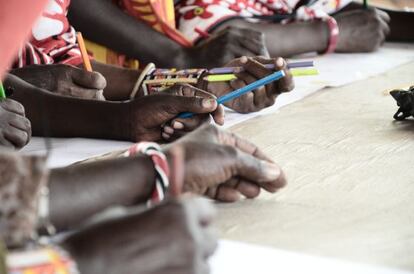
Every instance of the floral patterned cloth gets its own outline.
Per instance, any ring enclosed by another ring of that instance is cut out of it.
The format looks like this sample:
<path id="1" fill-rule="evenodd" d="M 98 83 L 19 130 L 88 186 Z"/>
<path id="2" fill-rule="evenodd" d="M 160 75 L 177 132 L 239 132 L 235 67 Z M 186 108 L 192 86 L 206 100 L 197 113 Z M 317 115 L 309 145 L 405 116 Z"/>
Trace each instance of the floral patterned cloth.
<path id="1" fill-rule="evenodd" d="M 65 64 L 78 65 L 82 63 L 81 55 L 77 43 L 75 29 L 70 25 L 66 15 L 71 0 L 50 0 L 45 10 L 32 29 L 30 40 L 19 50 L 17 59 L 14 64 L 15 69 L 29 65 L 38 64 L 49 64 L 60 63 Z"/>
<path id="2" fill-rule="evenodd" d="M 217 25 L 227 20 L 234 18 L 245 18 L 253 21 L 258 21 L 257 16 L 270 16 L 291 14 L 294 20 L 311 20 L 317 18 L 322 18 L 339 10 L 352 1 L 350 0 L 180 0 L 175 6 L 178 29 L 189 39 L 193 42 L 196 42 Z M 292 20 L 285 20 L 282 23 L 288 22 Z"/>

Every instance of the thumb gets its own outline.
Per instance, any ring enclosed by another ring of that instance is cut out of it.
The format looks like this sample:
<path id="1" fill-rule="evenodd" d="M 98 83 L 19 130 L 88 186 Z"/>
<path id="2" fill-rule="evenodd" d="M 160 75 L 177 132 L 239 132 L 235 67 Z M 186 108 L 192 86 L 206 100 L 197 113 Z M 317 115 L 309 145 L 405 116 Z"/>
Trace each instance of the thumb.
<path id="1" fill-rule="evenodd" d="M 284 174 L 281 168 L 277 164 L 262 160 L 244 152 L 239 151 L 237 159 L 237 175 L 242 178 L 255 183 L 270 192 L 274 192 L 278 189 L 284 187 L 286 184 L 286 179 Z"/>
<path id="2" fill-rule="evenodd" d="M 212 98 L 193 97 L 179 96 L 173 96 L 171 102 L 171 108 L 172 106 L 177 114 L 184 112 L 190 112 L 200 114 L 209 113 L 213 112 L 217 109 L 218 105 L 216 99 Z"/>
<path id="3" fill-rule="evenodd" d="M 106 85 L 107 85 L 106 80 L 102 74 L 95 72 L 89 72 L 85 70 L 77 68 L 73 68 L 72 75 L 72 81 L 76 84 L 85 88 L 92 89 L 102 90 L 105 89 Z"/>

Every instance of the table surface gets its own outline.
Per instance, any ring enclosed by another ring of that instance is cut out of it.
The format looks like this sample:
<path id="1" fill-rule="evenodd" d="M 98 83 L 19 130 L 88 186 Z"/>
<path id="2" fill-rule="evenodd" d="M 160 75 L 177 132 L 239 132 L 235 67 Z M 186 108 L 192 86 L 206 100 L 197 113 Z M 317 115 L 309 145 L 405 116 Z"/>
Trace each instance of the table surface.
<path id="1" fill-rule="evenodd" d="M 283 167 L 289 179 L 288 187 L 273 195 L 263 193 L 257 200 L 247 200 L 234 204 L 220 204 L 217 224 L 223 238 L 271 246 L 284 249 L 372 264 L 414 270 L 414 121 L 394 122 L 392 116 L 398 108 L 391 96 L 383 93 L 388 89 L 414 84 L 414 63 L 410 63 L 382 75 L 339 88 L 325 89 L 310 97 L 281 109 L 278 113 L 256 118 L 235 126 L 231 130 L 257 144 Z"/>

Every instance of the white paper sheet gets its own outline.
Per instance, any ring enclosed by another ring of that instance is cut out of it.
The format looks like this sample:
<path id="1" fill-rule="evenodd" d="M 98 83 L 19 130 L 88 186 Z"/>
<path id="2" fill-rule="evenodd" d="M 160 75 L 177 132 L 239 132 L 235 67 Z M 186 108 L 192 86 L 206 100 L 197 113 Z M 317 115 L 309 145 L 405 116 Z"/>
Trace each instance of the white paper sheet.
<path id="1" fill-rule="evenodd" d="M 316 76 L 298 77 L 295 78 L 296 87 L 294 91 L 282 95 L 278 97 L 275 105 L 256 113 L 246 114 L 239 114 L 232 111 L 228 110 L 226 114 L 225 128 L 227 128 L 257 116 L 276 112 L 281 107 L 302 99 L 307 96 L 325 87 L 332 86 L 339 86 L 380 74 L 395 67 L 414 60 L 414 45 L 410 44 L 396 44 L 387 44 L 378 51 L 374 53 L 348 54 L 332 54 L 304 59 L 310 60 L 314 60 L 316 68 L 320 70 L 320 75 Z M 50 167 L 64 166 L 80 160 L 109 152 L 118 149 L 126 148 L 131 144 L 127 142 L 107 141 L 76 138 L 77 139 L 52 139 L 53 150 L 49 162 Z M 40 138 L 34 138 L 31 142 L 23 151 L 26 153 L 45 153 L 44 141 Z"/>
<path id="2" fill-rule="evenodd" d="M 212 270 L 212 274 L 312 274 L 406 274 L 413 273 L 406 271 L 353 263 L 339 260 L 313 256 L 292 252 L 233 241 L 221 240 L 217 251 L 210 261 L 210 265 Z"/>
<path id="3" fill-rule="evenodd" d="M 52 148 L 51 148 L 48 160 L 48 165 L 50 168 L 63 167 L 85 159 L 130 147 L 133 144 L 129 142 L 125 142 L 106 140 L 102 140 L 78 138 L 51 138 L 50 140 Z M 31 141 L 22 151 L 23 153 L 28 154 L 46 155 L 47 152 L 45 142 L 43 138 L 35 137 Z"/>
<path id="4" fill-rule="evenodd" d="M 276 102 L 273 106 L 256 113 L 246 114 L 240 114 L 226 108 L 226 116 L 225 127 L 230 127 L 239 123 L 258 116 L 276 112 L 282 107 L 304 98 L 326 87 L 335 87 L 361 80 L 383 73 L 393 68 L 414 60 L 414 45 L 410 44 L 388 43 L 378 51 L 374 53 L 336 54 L 332 54 L 307 58 L 307 60 L 314 60 L 315 67 L 319 70 L 320 74 L 316 76 L 295 77 L 295 87 L 294 91 L 282 95 L 278 97 Z"/>

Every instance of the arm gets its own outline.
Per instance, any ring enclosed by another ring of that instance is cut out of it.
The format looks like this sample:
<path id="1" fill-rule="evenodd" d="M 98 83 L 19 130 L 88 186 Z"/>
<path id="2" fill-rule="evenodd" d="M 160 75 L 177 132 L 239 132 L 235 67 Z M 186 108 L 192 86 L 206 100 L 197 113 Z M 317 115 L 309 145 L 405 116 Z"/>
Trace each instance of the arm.
<path id="1" fill-rule="evenodd" d="M 262 30 L 266 37 L 266 42 L 271 56 L 290 56 L 310 52 L 323 52 L 328 47 L 329 31 L 327 23 L 319 21 L 297 22 L 286 25 L 270 23 L 251 23 L 239 19 L 226 22 L 222 27 L 234 25 L 250 28 L 256 30 Z M 377 50 L 383 43 L 390 30 L 389 25 L 389 17 L 385 12 L 375 9 L 360 9 L 362 8 L 337 13 L 334 16 L 337 22 L 339 30 L 336 52 L 371 52 Z"/>
<path id="2" fill-rule="evenodd" d="M 93 70 L 102 74 L 106 80 L 107 84 L 104 90 L 104 95 L 106 99 L 112 101 L 116 101 L 129 100 L 131 92 L 135 85 L 138 79 L 141 72 L 140 70 L 135 70 L 118 67 L 101 63 L 100 62 L 92 61 Z"/>
<path id="3" fill-rule="evenodd" d="M 204 67 L 208 68 L 222 65 L 237 57 L 262 55 L 267 57 L 268 53 L 261 32 L 245 29 L 241 29 L 237 26 L 231 28 L 215 34 L 209 39 L 192 48 L 184 48 L 164 35 L 154 30 L 144 23 L 126 14 L 108 0 L 91 0 L 87 1 L 73 0 L 71 4 L 68 16 L 71 23 L 91 40 L 131 57 L 139 59 L 143 63 L 153 62 L 159 67 L 168 67 L 185 68 Z"/>
<path id="4" fill-rule="evenodd" d="M 73 0 L 71 3 L 68 16 L 71 23 L 75 28 L 80 30 L 91 40 L 106 46 L 112 49 L 138 59 L 144 63 L 155 62 L 158 66 L 165 67 L 171 67 L 175 66 L 184 50 L 181 46 L 162 34 L 154 30 L 143 22 L 141 22 L 126 14 L 112 3 L 107 0 L 90 0 L 86 1 L 80 0 Z M 181 66 L 186 66 L 186 64 L 181 64 Z"/>
<path id="5" fill-rule="evenodd" d="M 152 161 L 146 156 L 141 156 L 137 157 L 124 158 L 102 161 L 63 168 L 55 169 L 51 171 L 49 184 L 50 188 L 50 211 L 52 223 L 59 229 L 65 229 L 72 228 L 94 214 L 100 212 L 109 207 L 114 205 L 127 206 L 144 202 L 150 197 L 155 179 L 155 174 Z"/>
<path id="6" fill-rule="evenodd" d="M 204 96 L 196 96 L 204 91 L 195 90 L 192 86 L 176 86 L 161 94 L 142 97 L 134 100 L 123 102 L 115 102 L 79 99 L 56 95 L 33 86 L 13 75 L 9 75 L 5 84 L 14 88 L 13 98 L 23 104 L 26 109 L 27 118 L 31 121 L 34 135 L 57 137 L 73 137 L 96 138 L 135 141 L 161 141 L 163 128 L 180 113 L 189 111 L 200 115 L 186 120 L 187 127 L 183 125 L 179 131 L 184 134 L 210 119 L 210 112 L 218 123 L 223 124 L 223 109 L 217 105 L 216 101 L 212 95 Z"/>
<path id="7" fill-rule="evenodd" d="M 325 50 L 328 44 L 329 32 L 326 23 L 318 21 L 312 22 L 305 22 L 286 24 L 286 25 L 270 23 L 252 23 L 242 19 L 233 19 L 235 20 L 230 20 L 221 25 L 216 31 L 219 31 L 224 28 L 231 26 L 237 26 L 263 32 L 265 37 L 267 47 L 271 57 L 280 56 L 285 57 L 310 52 L 319 52 Z"/>
<path id="8" fill-rule="evenodd" d="M 53 137 L 75 137 L 98 138 L 129 140 L 130 136 L 127 131 L 128 129 L 128 108 L 126 103 L 111 102 L 91 100 L 84 100 L 56 95 L 33 86 L 13 75 L 8 75 L 5 84 L 14 88 L 14 92 L 11 98 L 16 100 L 23 104 L 26 111 L 26 115 L 32 124 L 33 134 L 39 136 L 45 135 Z"/>

